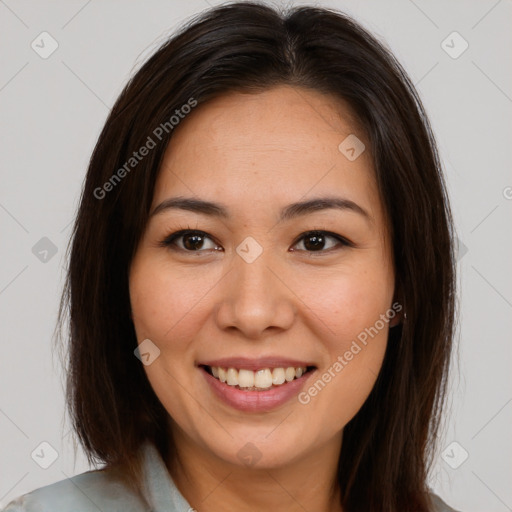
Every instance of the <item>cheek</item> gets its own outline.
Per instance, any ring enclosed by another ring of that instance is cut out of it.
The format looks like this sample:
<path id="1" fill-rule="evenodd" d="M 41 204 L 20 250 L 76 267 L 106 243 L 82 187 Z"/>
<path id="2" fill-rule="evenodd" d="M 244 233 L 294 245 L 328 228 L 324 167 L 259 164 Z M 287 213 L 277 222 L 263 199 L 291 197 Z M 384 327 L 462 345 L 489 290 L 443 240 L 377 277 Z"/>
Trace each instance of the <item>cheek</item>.
<path id="1" fill-rule="evenodd" d="M 312 413 L 314 418 L 330 418 L 329 422 L 323 424 L 327 436 L 337 432 L 350 421 L 361 407 L 372 390 L 381 367 L 386 348 L 389 329 L 389 319 L 395 315 L 391 310 L 393 295 L 393 274 L 381 265 L 377 264 L 358 268 L 354 266 L 346 271 L 333 272 L 329 279 L 312 279 L 302 283 L 309 290 L 307 304 L 314 314 L 309 315 L 310 320 L 316 325 L 316 333 L 322 331 L 322 339 L 326 356 L 323 367 L 302 396 L 301 400 Z M 387 320 L 382 320 L 382 314 Z"/>
<path id="2" fill-rule="evenodd" d="M 193 273 L 170 267 L 166 264 L 158 261 L 149 263 L 146 259 L 145 264 L 134 262 L 130 276 L 130 297 L 134 322 L 139 340 L 149 338 L 161 348 L 168 348 L 171 340 L 173 349 L 178 349 L 184 343 L 193 339 L 196 329 L 202 323 L 198 320 L 206 314 L 203 297 L 208 290 L 214 285 L 215 281 L 211 274 L 206 276 L 199 272 Z"/>
<path id="3" fill-rule="evenodd" d="M 159 355 L 152 364 L 143 366 L 152 388 L 167 411 L 174 417 L 188 418 L 190 414 L 189 394 L 182 392 L 183 386 L 179 383 L 186 382 L 189 377 L 187 372 L 193 363 L 191 354 L 192 342 L 197 336 L 197 331 L 204 321 L 205 310 L 203 297 L 213 283 L 207 282 L 197 272 L 193 274 L 169 266 L 166 262 L 145 255 L 133 263 L 130 274 L 130 297 L 134 323 L 138 341 L 149 339 L 160 349 Z"/>
<path id="4" fill-rule="evenodd" d="M 333 349 L 343 350 L 345 345 L 374 324 L 390 307 L 393 294 L 392 278 L 386 271 L 377 269 L 370 271 L 363 269 L 351 269 L 347 271 L 333 272 L 328 276 L 320 277 L 312 277 L 302 282 L 303 289 L 301 294 L 304 298 L 304 302 L 311 310 L 310 318 L 317 321 L 319 325 L 323 324 L 326 338 Z"/>

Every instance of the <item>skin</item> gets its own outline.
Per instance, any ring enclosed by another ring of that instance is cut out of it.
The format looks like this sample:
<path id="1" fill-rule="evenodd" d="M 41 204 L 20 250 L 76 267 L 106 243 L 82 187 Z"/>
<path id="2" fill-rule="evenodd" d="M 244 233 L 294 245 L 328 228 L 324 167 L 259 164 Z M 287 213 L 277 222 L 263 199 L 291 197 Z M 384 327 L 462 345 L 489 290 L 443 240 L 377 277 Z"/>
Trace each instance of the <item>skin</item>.
<path id="1" fill-rule="evenodd" d="M 294 398 L 269 413 L 243 413 L 223 403 L 211 391 L 196 362 L 224 357 L 277 355 L 313 362 L 318 369 L 312 383 L 348 350 L 353 340 L 391 307 L 394 295 L 395 279 L 386 220 L 374 177 L 369 149 L 350 162 L 337 147 L 352 132 L 370 148 L 346 103 L 313 91 L 283 85 L 257 94 L 231 93 L 199 106 L 178 126 L 169 145 L 155 187 L 152 209 L 169 197 L 186 196 L 223 203 L 232 215 L 227 220 L 179 209 L 165 210 L 151 217 L 130 268 L 130 298 L 138 343 L 148 338 L 160 349 L 160 356 L 144 367 L 151 385 L 170 416 L 170 431 L 177 448 L 177 457 L 166 462 L 174 481 L 191 506 L 202 512 L 225 510 L 251 511 L 276 510 L 340 511 L 339 492 L 336 483 L 336 469 L 342 442 L 343 427 L 354 417 L 371 391 L 383 361 L 389 328 L 398 321 L 398 316 L 388 324 L 306 405 Z M 292 202 L 326 196 L 350 198 L 368 213 L 369 219 L 352 210 L 321 210 L 279 223 L 279 210 Z M 175 250 L 158 244 L 171 233 L 188 228 L 209 233 L 199 251 L 183 249 L 184 238 L 177 239 Z M 328 236 L 324 248 L 310 250 L 301 235 L 310 230 L 327 230 L 349 239 L 355 246 L 349 247 Z M 264 251 L 254 262 L 248 264 L 235 250 L 248 235 L 255 239 Z M 245 466 L 236 454 L 249 442 L 255 445 L 261 457 L 254 466 Z"/>

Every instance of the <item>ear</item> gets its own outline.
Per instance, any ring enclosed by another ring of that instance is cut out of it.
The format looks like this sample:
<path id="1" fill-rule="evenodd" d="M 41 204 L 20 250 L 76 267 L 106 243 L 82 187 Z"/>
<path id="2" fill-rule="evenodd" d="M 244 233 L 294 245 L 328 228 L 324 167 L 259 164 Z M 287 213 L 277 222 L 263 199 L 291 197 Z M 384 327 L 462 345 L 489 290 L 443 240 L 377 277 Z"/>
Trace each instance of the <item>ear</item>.
<path id="1" fill-rule="evenodd" d="M 407 315 L 406 315 L 403 304 L 404 303 L 403 298 L 402 288 L 400 284 L 401 283 L 397 283 L 393 300 L 392 305 L 392 309 L 395 313 L 394 317 L 390 319 L 389 326 L 391 328 L 396 326 L 402 324 Z"/>
<path id="2" fill-rule="evenodd" d="M 403 318 L 405 317 L 405 313 L 402 313 L 402 311 L 399 312 L 398 311 L 392 319 L 391 318 L 389 324 L 390 328 L 392 328 L 402 323 L 403 323 Z"/>

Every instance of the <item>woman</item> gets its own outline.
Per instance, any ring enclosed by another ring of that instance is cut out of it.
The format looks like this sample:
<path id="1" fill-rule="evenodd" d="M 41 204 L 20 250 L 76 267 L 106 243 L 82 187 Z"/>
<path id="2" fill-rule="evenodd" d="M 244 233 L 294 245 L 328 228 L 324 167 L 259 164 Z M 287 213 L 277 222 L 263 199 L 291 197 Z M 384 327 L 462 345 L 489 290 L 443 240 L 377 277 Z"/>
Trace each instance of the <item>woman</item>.
<path id="1" fill-rule="evenodd" d="M 270 509 L 323 511 L 453 511 L 426 487 L 444 398 L 454 321 L 454 269 L 451 216 L 434 139 L 424 109 L 408 77 L 392 55 L 365 30 L 345 15 L 325 9 L 301 7 L 282 14 L 267 6 L 245 2 L 217 7 L 193 20 L 147 61 L 125 88 L 111 112 L 92 155 L 72 239 L 69 272 L 59 320 L 70 312 L 70 366 L 67 398 L 75 430 L 91 463 L 102 461 L 106 466 L 37 490 L 10 503 L 6 511 L 53 510 L 257 511 Z"/>

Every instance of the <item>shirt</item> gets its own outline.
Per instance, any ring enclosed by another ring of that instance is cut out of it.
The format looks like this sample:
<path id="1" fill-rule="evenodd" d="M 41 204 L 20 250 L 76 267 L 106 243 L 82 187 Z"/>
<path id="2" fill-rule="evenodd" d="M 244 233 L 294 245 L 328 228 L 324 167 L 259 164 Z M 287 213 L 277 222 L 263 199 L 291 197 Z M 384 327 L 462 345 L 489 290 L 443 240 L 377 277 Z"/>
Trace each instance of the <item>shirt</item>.
<path id="1" fill-rule="evenodd" d="M 142 447 L 143 453 L 143 494 L 151 505 L 151 511 L 148 511 L 138 496 L 125 486 L 109 469 L 97 470 L 92 470 L 40 488 L 19 497 L 10 502 L 2 512 L 161 512 L 193 512 L 194 510 L 182 495 L 174 483 L 156 447 L 147 440 Z M 433 512 L 457 512 L 444 503 L 437 495 L 431 494 L 435 507 Z"/>

